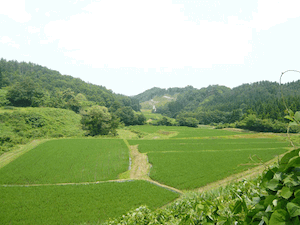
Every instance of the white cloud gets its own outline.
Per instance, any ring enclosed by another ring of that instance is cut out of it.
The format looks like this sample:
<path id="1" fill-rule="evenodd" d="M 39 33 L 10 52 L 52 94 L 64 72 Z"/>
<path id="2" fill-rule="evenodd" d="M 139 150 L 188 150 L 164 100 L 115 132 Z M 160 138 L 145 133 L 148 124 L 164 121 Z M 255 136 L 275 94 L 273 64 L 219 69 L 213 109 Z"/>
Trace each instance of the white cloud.
<path id="1" fill-rule="evenodd" d="M 35 27 L 31 26 L 28 26 L 27 28 L 28 32 L 32 34 L 37 33 L 41 32 L 40 31 L 40 28 Z"/>
<path id="2" fill-rule="evenodd" d="M 5 15 L 14 20 L 21 23 L 27 22 L 31 19 L 31 15 L 25 11 L 25 0 L 11 0 L 7 1 L 0 1 L 0 14 L 1 14 Z"/>
<path id="3" fill-rule="evenodd" d="M 6 45 L 11 46 L 15 48 L 19 48 L 20 46 L 20 45 L 15 43 L 10 37 L 6 36 L 2 36 L 0 39 L 0 43 L 4 44 L 8 44 Z"/>
<path id="4" fill-rule="evenodd" d="M 124 67 L 157 68 L 163 67 L 176 68 L 187 66 L 191 66 L 199 68 L 208 68 L 215 64 L 243 64 L 245 58 L 251 50 L 251 46 L 248 42 L 251 40 L 252 30 L 249 26 L 233 19 L 231 23 L 201 21 L 200 25 L 187 20 L 187 19 L 180 10 L 181 5 L 174 4 L 170 1 L 158 1 L 160 0 L 146 1 L 133 0 L 127 1 L 113 1 L 104 0 L 100 2 L 94 2 L 85 8 L 85 13 L 73 16 L 67 21 L 55 21 L 47 24 L 44 31 L 47 36 L 50 40 L 59 40 L 58 47 L 66 50 L 65 55 L 74 59 L 83 61 L 87 64 L 91 64 L 95 67 L 104 67 L 104 63 L 111 67 L 117 68 Z"/>
<path id="5" fill-rule="evenodd" d="M 278 24 L 284 23 L 285 22 L 289 19 L 295 18 L 300 16 L 300 4 L 299 0 L 289 0 L 281 1 L 275 0 L 277 1 L 271 0 L 258 0 L 258 13 L 253 13 L 253 21 L 251 21 L 251 26 L 255 28 L 259 31 L 262 30 L 266 30 Z"/>

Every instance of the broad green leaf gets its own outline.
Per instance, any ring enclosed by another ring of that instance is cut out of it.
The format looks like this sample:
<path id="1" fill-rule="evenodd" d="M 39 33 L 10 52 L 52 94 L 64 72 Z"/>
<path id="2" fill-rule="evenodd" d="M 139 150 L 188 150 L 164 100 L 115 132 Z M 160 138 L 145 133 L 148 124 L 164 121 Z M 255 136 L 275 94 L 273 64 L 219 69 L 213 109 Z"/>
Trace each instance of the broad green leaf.
<path id="1" fill-rule="evenodd" d="M 294 116 L 295 119 L 299 122 L 300 122 L 300 111 L 297 111 Z"/>
<path id="2" fill-rule="evenodd" d="M 272 206 L 270 205 L 268 205 L 265 211 L 266 212 L 273 212 Z"/>
<path id="3" fill-rule="evenodd" d="M 291 158 L 295 157 L 293 156 L 297 156 L 299 155 L 299 151 L 300 149 L 295 149 L 297 150 L 294 150 L 288 153 L 283 156 L 280 162 L 280 164 L 287 164 Z"/>
<path id="4" fill-rule="evenodd" d="M 297 126 L 299 124 L 297 122 L 293 121 L 294 122 L 290 122 L 289 125 L 290 126 Z"/>
<path id="5" fill-rule="evenodd" d="M 293 194 L 294 193 L 290 190 L 291 189 L 287 187 L 283 187 L 281 191 L 280 196 L 286 199 L 289 199 Z"/>
<path id="6" fill-rule="evenodd" d="M 297 196 L 296 198 L 292 200 L 292 202 L 297 204 L 300 205 L 300 196 Z"/>
<path id="7" fill-rule="evenodd" d="M 287 167 L 286 165 L 286 170 L 288 170 L 288 168 L 295 167 L 299 166 L 300 164 L 300 157 L 298 156 L 296 156 L 292 158 L 289 160 Z"/>
<path id="8" fill-rule="evenodd" d="M 235 204 L 233 212 L 235 214 L 242 212 L 242 203 L 239 199 Z"/>
<path id="9" fill-rule="evenodd" d="M 273 191 L 277 191 L 279 188 L 280 184 L 278 180 L 274 179 L 270 180 L 266 185 L 266 189 L 267 188 Z"/>
<path id="10" fill-rule="evenodd" d="M 276 197 L 275 195 L 268 195 L 264 201 L 264 206 L 267 207 L 269 205 L 271 205 L 273 201 Z"/>
<path id="11" fill-rule="evenodd" d="M 283 177 L 283 173 L 281 172 L 276 172 L 274 175 L 273 179 L 280 181 L 281 181 Z"/>
<path id="12" fill-rule="evenodd" d="M 287 205 L 287 209 L 291 217 L 295 217 L 300 215 L 300 206 L 295 203 L 289 202 Z"/>
<path id="13" fill-rule="evenodd" d="M 294 120 L 293 117 L 292 117 L 288 115 L 287 116 L 283 117 L 292 121 Z"/>
<path id="14" fill-rule="evenodd" d="M 261 218 L 264 220 L 262 221 L 266 223 L 266 225 L 269 225 L 269 221 L 268 217 L 264 216 Z"/>
<path id="15" fill-rule="evenodd" d="M 269 221 L 269 225 L 286 225 L 286 221 L 288 220 L 288 214 L 285 210 L 281 209 L 277 210 L 276 210 L 273 212 Z"/>
<path id="16" fill-rule="evenodd" d="M 299 216 L 297 217 L 293 217 L 292 220 L 292 224 L 298 225 L 299 223 L 300 225 L 300 221 Z"/>
<path id="17" fill-rule="evenodd" d="M 300 199 L 300 189 L 297 190 L 297 192 L 296 190 L 294 194 L 295 198 L 299 197 Z"/>

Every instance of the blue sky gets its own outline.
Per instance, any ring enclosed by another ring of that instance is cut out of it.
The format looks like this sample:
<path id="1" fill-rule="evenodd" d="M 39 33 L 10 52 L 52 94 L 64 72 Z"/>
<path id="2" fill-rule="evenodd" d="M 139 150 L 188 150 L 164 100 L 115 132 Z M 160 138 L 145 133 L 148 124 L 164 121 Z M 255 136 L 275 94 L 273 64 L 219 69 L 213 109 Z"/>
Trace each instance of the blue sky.
<path id="1" fill-rule="evenodd" d="M 300 70 L 300 34 L 299 30 L 300 18 L 300 2 L 296 0 L 277 1 L 273 0 L 229 0 L 225 1 L 179 0 L 77 0 L 69 1 L 11 0 L 0 2 L 0 57 L 10 60 L 15 60 L 35 63 L 94 84 L 101 85 L 118 93 L 129 95 L 135 95 L 153 87 L 167 88 L 172 87 L 183 87 L 189 85 L 199 88 L 217 84 L 232 88 L 244 84 L 263 80 L 278 81 L 282 72 L 293 69 Z M 283 77 L 284 82 L 300 79 L 299 73 L 288 73 Z"/>

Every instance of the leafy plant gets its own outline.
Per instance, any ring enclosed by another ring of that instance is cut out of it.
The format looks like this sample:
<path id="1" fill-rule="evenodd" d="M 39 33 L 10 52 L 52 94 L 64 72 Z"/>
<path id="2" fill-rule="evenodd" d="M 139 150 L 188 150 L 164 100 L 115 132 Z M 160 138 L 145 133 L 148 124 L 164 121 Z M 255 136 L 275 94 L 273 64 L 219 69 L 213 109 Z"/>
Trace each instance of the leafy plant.
<path id="1" fill-rule="evenodd" d="M 252 200 L 258 202 L 254 206 L 252 210 L 250 210 L 246 218 L 246 224 L 258 224 L 262 225 L 265 224 L 269 225 L 286 224 L 300 224 L 300 160 L 299 153 L 300 149 L 296 149 L 286 154 L 281 160 L 278 166 L 272 168 L 263 176 L 261 185 L 264 194 Z"/>

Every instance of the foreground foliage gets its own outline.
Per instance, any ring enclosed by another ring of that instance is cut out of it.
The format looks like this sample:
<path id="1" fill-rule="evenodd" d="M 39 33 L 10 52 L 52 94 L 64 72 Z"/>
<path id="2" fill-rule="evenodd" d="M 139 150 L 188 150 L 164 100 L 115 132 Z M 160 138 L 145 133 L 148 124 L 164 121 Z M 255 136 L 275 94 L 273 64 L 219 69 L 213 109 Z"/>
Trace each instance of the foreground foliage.
<path id="1" fill-rule="evenodd" d="M 223 187 L 211 191 L 200 193 L 195 192 L 187 193 L 178 200 L 159 210 L 153 211 L 146 206 L 142 206 L 114 220 L 107 221 L 105 225 L 114 225 L 118 224 L 122 225 L 129 224 L 184 224 L 226 224 L 230 225 L 235 223 L 242 224 L 246 214 L 246 212 L 243 208 L 244 204 L 247 208 L 251 206 L 251 197 L 260 194 L 259 179 L 249 181 L 245 180 L 238 182 L 236 182 L 223 188 Z"/>
<path id="2" fill-rule="evenodd" d="M 261 195 L 254 199 L 257 203 L 247 216 L 246 222 L 249 224 L 265 224 L 269 225 L 282 224 L 300 224 L 300 165 L 299 148 L 285 155 L 278 166 L 271 168 L 263 177 L 261 184 L 262 189 L 264 190 Z"/>

